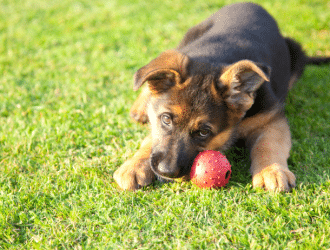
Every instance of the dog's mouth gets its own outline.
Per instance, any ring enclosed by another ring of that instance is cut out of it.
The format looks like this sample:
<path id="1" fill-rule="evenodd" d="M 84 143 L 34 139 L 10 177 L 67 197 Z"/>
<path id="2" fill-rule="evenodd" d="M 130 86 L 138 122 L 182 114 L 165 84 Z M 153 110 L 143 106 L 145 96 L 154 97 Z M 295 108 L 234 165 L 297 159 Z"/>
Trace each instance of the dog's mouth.
<path id="1" fill-rule="evenodd" d="M 173 179 L 166 177 L 160 176 L 159 174 L 155 173 L 156 177 L 156 178 L 159 182 L 164 183 L 174 182 L 175 179 Z"/>

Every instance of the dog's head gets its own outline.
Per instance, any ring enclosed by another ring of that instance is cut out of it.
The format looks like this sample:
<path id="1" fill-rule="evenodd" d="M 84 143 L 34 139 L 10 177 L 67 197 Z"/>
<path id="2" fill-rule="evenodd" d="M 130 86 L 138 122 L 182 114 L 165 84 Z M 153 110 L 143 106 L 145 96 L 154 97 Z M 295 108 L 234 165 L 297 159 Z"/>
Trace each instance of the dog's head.
<path id="1" fill-rule="evenodd" d="M 148 107 L 148 116 L 151 124 L 153 145 L 150 160 L 151 167 L 158 177 L 169 179 L 181 177 L 188 174 L 193 161 L 199 152 L 206 150 L 224 150 L 231 143 L 235 133 L 235 127 L 254 103 L 255 93 L 262 83 L 269 80 L 268 72 L 265 72 L 253 62 L 246 60 L 240 61 L 234 64 L 215 68 L 207 64 L 192 61 L 187 56 L 176 51 L 167 51 L 136 72 L 134 86 L 134 90 L 139 89 L 144 82 L 148 82 L 151 95 Z"/>

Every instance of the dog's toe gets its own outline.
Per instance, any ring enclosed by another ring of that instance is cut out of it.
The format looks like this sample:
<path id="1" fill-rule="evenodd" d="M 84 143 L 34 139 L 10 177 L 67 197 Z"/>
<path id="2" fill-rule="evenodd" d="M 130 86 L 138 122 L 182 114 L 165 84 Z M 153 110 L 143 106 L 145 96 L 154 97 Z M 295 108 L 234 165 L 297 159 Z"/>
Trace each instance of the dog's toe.
<path id="1" fill-rule="evenodd" d="M 261 187 L 271 191 L 282 191 L 286 192 L 288 191 L 293 187 L 295 187 L 295 181 L 296 179 L 293 173 L 286 168 L 283 167 L 278 164 L 275 163 L 265 168 L 259 173 L 253 176 L 253 186 L 256 187 Z"/>
<path id="2" fill-rule="evenodd" d="M 148 159 L 145 159 L 135 163 L 134 162 L 130 160 L 126 162 L 117 170 L 115 172 L 113 176 L 114 179 L 122 190 L 136 190 L 144 186 L 151 184 L 154 179 L 154 174 L 150 168 Z"/>
<path id="3" fill-rule="evenodd" d="M 135 190 L 139 188 L 139 186 L 137 182 L 136 183 L 135 173 L 125 166 L 125 164 L 116 170 L 113 176 L 114 179 L 117 183 L 121 189 L 126 190 Z"/>

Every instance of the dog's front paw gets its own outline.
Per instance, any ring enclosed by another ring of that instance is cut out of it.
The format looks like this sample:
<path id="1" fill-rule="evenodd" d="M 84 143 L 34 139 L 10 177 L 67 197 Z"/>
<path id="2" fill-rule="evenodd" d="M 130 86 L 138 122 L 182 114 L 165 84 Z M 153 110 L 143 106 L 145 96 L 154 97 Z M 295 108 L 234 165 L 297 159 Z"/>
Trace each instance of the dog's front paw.
<path id="1" fill-rule="evenodd" d="M 113 177 L 120 187 L 121 189 L 128 190 L 134 190 L 138 189 L 143 186 L 149 185 L 154 180 L 155 176 L 153 172 L 150 167 L 148 159 L 144 159 L 137 162 L 136 162 L 132 159 L 127 161 L 120 167 L 120 168 L 116 170 Z"/>
<path id="2" fill-rule="evenodd" d="M 280 166 L 279 164 L 275 163 L 274 163 L 253 176 L 253 186 L 256 187 L 261 187 L 267 189 L 265 190 L 278 191 L 289 191 L 291 187 L 295 187 L 295 180 L 296 180 L 295 176 L 288 168 Z"/>

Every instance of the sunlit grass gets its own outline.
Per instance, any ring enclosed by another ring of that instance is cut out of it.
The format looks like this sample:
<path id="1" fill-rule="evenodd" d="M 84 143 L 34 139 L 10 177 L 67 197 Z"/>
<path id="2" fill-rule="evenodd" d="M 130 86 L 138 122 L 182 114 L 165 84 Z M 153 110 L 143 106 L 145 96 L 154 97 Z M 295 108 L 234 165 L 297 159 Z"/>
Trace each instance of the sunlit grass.
<path id="1" fill-rule="evenodd" d="M 0 249 L 69 249 L 73 248 L 144 249 L 297 249 L 330 249 L 330 181 L 329 138 L 330 103 L 329 66 L 309 67 L 288 98 L 286 111 L 293 138 L 293 146 L 289 161 L 290 169 L 297 175 L 297 187 L 289 194 L 275 194 L 252 188 L 247 151 L 238 147 L 227 152 L 233 166 L 233 175 L 227 187 L 219 190 L 200 190 L 189 183 L 181 182 L 162 185 L 158 182 L 135 193 L 120 191 L 112 178 L 113 172 L 136 151 L 143 138 L 148 132 L 148 127 L 137 124 L 129 118 L 129 109 L 137 95 L 132 89 L 132 77 L 135 71 L 164 50 L 175 47 L 188 28 L 203 20 L 224 5 L 233 2 L 216 0 L 204 1 L 127 1 L 104 0 L 90 1 L 0 1 Z M 329 4 L 325 1 L 288 0 L 284 1 L 259 1 L 277 20 L 283 33 L 298 40 L 309 55 L 330 55 L 330 19 Z"/>

